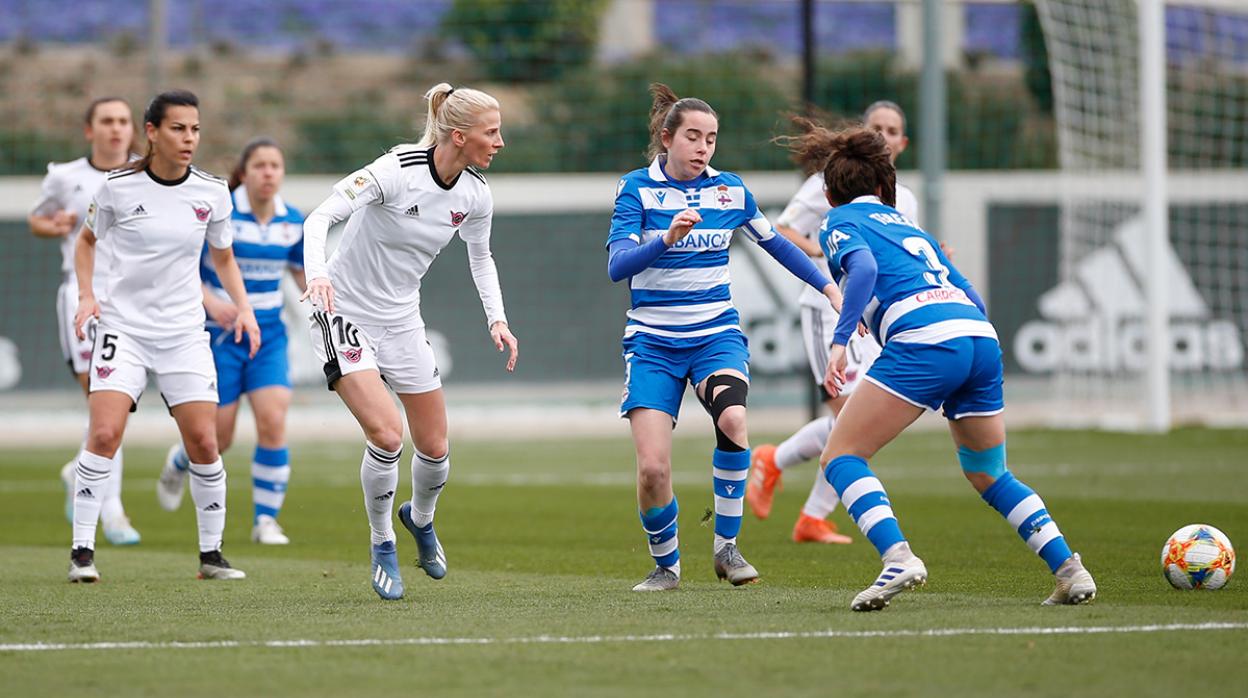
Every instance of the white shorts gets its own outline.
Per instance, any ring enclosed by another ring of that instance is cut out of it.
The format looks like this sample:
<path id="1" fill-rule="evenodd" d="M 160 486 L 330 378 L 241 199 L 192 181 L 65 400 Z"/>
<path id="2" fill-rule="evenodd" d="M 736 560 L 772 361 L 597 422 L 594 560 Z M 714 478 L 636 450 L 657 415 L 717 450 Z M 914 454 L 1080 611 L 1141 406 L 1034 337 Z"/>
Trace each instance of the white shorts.
<path id="1" fill-rule="evenodd" d="M 800 306 L 800 319 L 805 349 L 816 384 L 822 388 L 832 342 L 839 316 L 829 305 L 827 309 L 804 305 Z M 856 331 L 851 336 L 847 346 L 847 382 L 842 388 L 842 394 L 851 394 L 881 352 L 881 348 L 873 336 L 859 336 Z"/>
<path id="2" fill-rule="evenodd" d="M 332 391 L 337 380 L 343 376 L 366 370 L 376 370 L 395 393 L 416 394 L 429 392 L 441 388 L 440 373 L 424 327 L 391 327 L 358 323 L 339 314 L 330 315 L 321 311 L 313 311 L 310 317 L 310 329 L 313 349 L 319 361 L 323 364 L 328 386 Z"/>
<path id="3" fill-rule="evenodd" d="M 78 305 L 78 285 L 76 276 L 71 274 L 67 276 L 58 289 L 56 303 L 58 319 L 59 339 L 62 350 L 63 357 L 75 375 L 87 373 L 90 369 L 93 347 L 93 339 L 95 330 L 94 321 L 88 322 L 84 328 L 85 339 L 81 340 L 77 338 L 74 326 L 74 320 Z"/>
<path id="4" fill-rule="evenodd" d="M 112 328 L 102 321 L 97 325 L 89 375 L 90 392 L 115 391 L 127 394 L 137 403 L 146 388 L 149 373 L 153 374 L 162 397 L 169 407 L 191 402 L 218 402 L 217 377 L 208 332 L 197 331 L 160 339 L 148 339 L 133 337 Z"/>

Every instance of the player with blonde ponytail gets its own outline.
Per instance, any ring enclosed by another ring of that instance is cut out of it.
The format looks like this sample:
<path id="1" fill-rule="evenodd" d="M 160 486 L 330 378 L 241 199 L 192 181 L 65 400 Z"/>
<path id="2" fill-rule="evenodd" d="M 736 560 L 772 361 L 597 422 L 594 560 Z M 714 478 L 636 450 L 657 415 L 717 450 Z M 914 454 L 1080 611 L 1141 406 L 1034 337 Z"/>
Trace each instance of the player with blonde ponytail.
<path id="1" fill-rule="evenodd" d="M 417 541 L 419 566 L 434 580 L 446 575 L 446 557 L 433 528 L 435 506 L 450 469 L 446 409 L 437 367 L 420 312 L 420 282 L 435 258 L 457 233 L 466 243 L 472 276 L 484 306 L 489 334 L 498 351 L 508 350 L 507 371 L 514 370 L 518 354 L 517 341 L 508 328 L 498 276 L 489 246 L 493 209 L 492 195 L 481 172 L 504 146 L 498 101 L 484 92 L 440 83 L 427 92 L 428 111 L 423 135 L 416 144 L 402 144 L 336 183 L 333 193 L 304 221 L 307 290 L 302 299 L 310 301 L 312 343 L 324 368 L 329 388 L 336 391 L 361 425 L 366 441 L 360 473 L 371 532 L 371 581 L 374 589 L 382 599 L 400 599 L 404 594 L 391 519 L 403 442 L 403 419 L 387 391 L 387 385 L 401 401 L 416 449 L 411 462 L 413 494 L 398 510 L 400 520 Z M 346 219 L 343 240 L 327 264 L 325 246 L 329 227 Z"/>

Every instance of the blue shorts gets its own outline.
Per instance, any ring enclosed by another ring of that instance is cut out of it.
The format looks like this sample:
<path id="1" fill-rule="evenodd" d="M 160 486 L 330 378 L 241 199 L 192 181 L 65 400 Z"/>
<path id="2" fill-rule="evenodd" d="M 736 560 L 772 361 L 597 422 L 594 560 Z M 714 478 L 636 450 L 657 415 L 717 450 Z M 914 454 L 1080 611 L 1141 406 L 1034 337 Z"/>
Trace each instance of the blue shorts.
<path id="1" fill-rule="evenodd" d="M 696 386 L 714 372 L 733 368 L 748 377 L 749 352 L 747 338 L 738 330 L 729 330 L 702 337 L 687 339 L 669 339 L 638 333 L 623 340 L 623 355 L 626 369 L 625 384 L 620 411 L 621 418 L 634 408 L 656 409 L 668 414 L 676 422 L 687 382 Z"/>
<path id="2" fill-rule="evenodd" d="M 283 324 L 261 326 L 262 344 L 254 358 L 248 358 L 248 341 L 245 335 L 241 343 L 235 343 L 233 332 L 214 327 L 208 329 L 217 375 L 219 405 L 228 405 L 237 401 L 242 394 L 262 388 L 276 386 L 291 387 L 287 350 L 288 338 Z"/>
<path id="3" fill-rule="evenodd" d="M 1004 411 L 1002 351 L 997 340 L 989 337 L 960 337 L 936 345 L 888 342 L 864 378 L 891 393 L 916 406 L 937 410 L 943 405 L 945 418 L 955 420 L 965 417 L 994 415 Z"/>

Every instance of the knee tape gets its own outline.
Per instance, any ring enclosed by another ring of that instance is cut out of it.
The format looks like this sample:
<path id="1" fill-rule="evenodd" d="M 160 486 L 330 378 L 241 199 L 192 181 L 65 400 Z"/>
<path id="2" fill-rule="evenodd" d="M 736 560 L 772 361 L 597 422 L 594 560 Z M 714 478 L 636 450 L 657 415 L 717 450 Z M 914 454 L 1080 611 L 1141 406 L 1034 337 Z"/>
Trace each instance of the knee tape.
<path id="1" fill-rule="evenodd" d="M 975 451 L 965 446 L 958 446 L 958 455 L 961 466 L 965 473 L 982 473 L 997 479 L 1004 475 L 1007 471 L 1005 442 L 996 446 L 983 451 Z"/>
<path id="2" fill-rule="evenodd" d="M 707 379 L 702 404 L 711 416 L 716 435 L 718 449 L 726 451 L 738 451 L 745 450 L 720 430 L 718 419 L 727 408 L 738 405 L 743 407 L 747 405 L 748 384 L 744 379 L 730 375 L 713 375 Z"/>

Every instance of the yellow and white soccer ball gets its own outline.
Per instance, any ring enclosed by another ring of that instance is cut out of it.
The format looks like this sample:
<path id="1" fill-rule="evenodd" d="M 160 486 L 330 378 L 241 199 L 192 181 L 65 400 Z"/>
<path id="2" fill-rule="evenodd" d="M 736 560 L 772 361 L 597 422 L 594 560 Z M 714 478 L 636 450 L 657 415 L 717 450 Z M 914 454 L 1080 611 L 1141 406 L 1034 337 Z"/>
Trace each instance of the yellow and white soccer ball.
<path id="1" fill-rule="evenodd" d="M 1182 527 L 1170 536 L 1162 551 L 1161 558 L 1163 574 L 1173 587 L 1183 590 L 1202 589 L 1214 590 L 1222 588 L 1230 580 L 1235 568 L 1235 553 L 1229 538 L 1217 528 L 1204 524 L 1193 524 Z"/>

